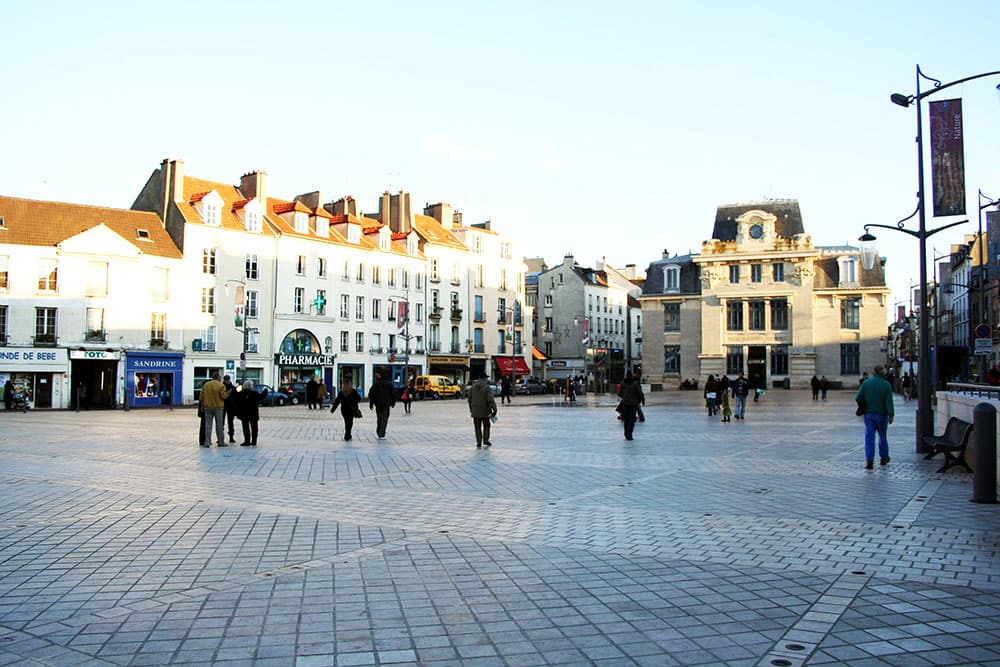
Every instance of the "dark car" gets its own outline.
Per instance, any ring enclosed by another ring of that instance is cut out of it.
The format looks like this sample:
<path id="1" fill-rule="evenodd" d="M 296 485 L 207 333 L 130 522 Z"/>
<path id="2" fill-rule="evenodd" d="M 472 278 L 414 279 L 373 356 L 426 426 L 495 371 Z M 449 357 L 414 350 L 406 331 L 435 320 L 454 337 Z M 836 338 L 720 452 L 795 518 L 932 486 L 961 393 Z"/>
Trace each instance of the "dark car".
<path id="1" fill-rule="evenodd" d="M 288 395 L 283 392 L 277 391 L 265 384 L 254 384 L 254 390 L 260 394 L 266 392 L 266 396 L 259 400 L 260 405 L 269 406 L 282 406 L 289 402 Z"/>
<path id="2" fill-rule="evenodd" d="M 286 395 L 286 401 L 294 405 L 303 404 L 306 402 L 306 382 L 292 382 L 294 383 L 280 385 L 278 390 Z"/>
<path id="3" fill-rule="evenodd" d="M 541 394 L 546 392 L 546 387 L 541 381 L 535 378 L 524 378 L 519 380 L 515 389 L 515 393 L 521 395 L 528 395 Z"/>

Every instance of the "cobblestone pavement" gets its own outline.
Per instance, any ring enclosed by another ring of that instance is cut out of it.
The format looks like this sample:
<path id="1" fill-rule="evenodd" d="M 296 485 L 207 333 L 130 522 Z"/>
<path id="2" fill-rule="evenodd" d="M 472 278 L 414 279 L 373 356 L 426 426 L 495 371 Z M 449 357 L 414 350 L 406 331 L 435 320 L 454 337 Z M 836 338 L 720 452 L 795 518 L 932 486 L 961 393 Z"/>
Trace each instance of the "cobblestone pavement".
<path id="1" fill-rule="evenodd" d="M 0 665 L 285 665 L 299 667 L 389 665 L 651 665 L 1000 664 L 1000 506 L 971 503 L 972 476 L 956 470 L 941 474 L 914 452 L 914 403 L 897 402 L 898 418 L 890 430 L 892 463 L 870 472 L 863 469 L 862 429 L 849 392 L 832 392 L 829 402 L 811 402 L 808 392 L 773 391 L 749 407 L 745 422 L 722 423 L 707 417 L 695 393 L 653 393 L 633 442 L 625 442 L 610 397 L 585 396 L 572 407 L 550 397 L 520 397 L 501 410 L 490 448 L 477 450 L 464 401 L 417 401 L 410 416 L 394 409 L 386 440 L 375 439 L 373 412 L 356 424 L 354 441 L 343 442 L 339 417 L 298 406 L 262 409 L 260 448 L 198 448 L 195 411 L 38 412 L 0 416 Z"/>

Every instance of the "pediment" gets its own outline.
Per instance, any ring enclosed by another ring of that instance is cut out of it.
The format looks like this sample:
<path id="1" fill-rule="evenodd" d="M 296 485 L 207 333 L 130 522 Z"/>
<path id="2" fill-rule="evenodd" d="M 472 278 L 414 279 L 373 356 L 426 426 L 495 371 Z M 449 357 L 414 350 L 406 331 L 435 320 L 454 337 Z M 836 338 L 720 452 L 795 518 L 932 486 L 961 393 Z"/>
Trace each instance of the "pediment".
<path id="1" fill-rule="evenodd" d="M 137 257 L 143 253 L 139 248 L 102 223 L 65 239 L 56 245 L 62 254 L 86 254 L 121 257 Z"/>

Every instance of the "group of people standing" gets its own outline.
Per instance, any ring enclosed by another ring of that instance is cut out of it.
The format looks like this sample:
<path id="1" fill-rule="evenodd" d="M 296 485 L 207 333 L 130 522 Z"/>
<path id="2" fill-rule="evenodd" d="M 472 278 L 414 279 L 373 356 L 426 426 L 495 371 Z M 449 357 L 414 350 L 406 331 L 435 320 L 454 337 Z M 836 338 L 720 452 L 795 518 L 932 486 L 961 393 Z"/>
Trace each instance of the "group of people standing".
<path id="1" fill-rule="evenodd" d="M 721 412 L 723 422 L 731 422 L 733 418 L 741 421 L 745 420 L 746 400 L 750 392 L 750 383 L 741 370 L 736 379 L 731 381 L 724 373 L 720 378 L 716 379 L 714 375 L 709 375 L 703 390 L 708 416 L 715 416 Z M 733 399 L 733 405 L 731 408 L 729 400 L 730 395 Z"/>
<path id="2" fill-rule="evenodd" d="M 235 419 L 239 418 L 242 424 L 243 438 L 242 446 L 257 446 L 259 419 L 259 401 L 266 397 L 266 393 L 255 391 L 253 382 L 248 380 L 238 387 L 233 384 L 229 374 L 220 379 L 220 372 L 215 372 L 210 380 L 203 385 L 200 393 L 198 414 L 201 420 L 199 445 L 203 447 L 211 447 L 213 427 L 216 434 L 216 446 L 221 447 L 229 446 L 224 435 L 228 425 L 229 443 L 235 443 Z"/>

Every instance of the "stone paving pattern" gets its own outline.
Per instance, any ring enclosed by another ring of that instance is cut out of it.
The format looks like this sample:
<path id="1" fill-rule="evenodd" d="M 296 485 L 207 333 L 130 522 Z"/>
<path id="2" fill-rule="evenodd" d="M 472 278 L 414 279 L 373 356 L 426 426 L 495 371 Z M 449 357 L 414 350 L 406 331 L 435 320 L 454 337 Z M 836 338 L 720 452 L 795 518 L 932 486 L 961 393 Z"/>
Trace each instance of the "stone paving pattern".
<path id="1" fill-rule="evenodd" d="M 914 451 L 914 403 L 896 402 L 899 415 L 890 430 L 891 464 L 870 472 L 863 469 L 863 425 L 853 414 L 852 392 L 832 392 L 828 402 L 811 402 L 808 392 L 774 391 L 749 406 L 747 421 L 726 423 L 707 417 L 695 392 L 652 393 L 634 442 L 625 443 L 610 397 L 585 396 L 572 407 L 550 397 L 521 397 L 501 409 L 491 448 L 477 450 L 464 401 L 414 402 L 412 416 L 394 409 L 386 440 L 375 439 L 373 413 L 356 423 L 354 441 L 343 442 L 340 417 L 298 406 L 262 409 L 260 448 L 199 448 L 194 410 L 0 413 L 0 665 L 276 665 L 302 667 L 393 665 L 873 665 L 1000 664 L 1000 506 L 970 503 L 973 477 L 955 468 L 943 474 Z"/>

